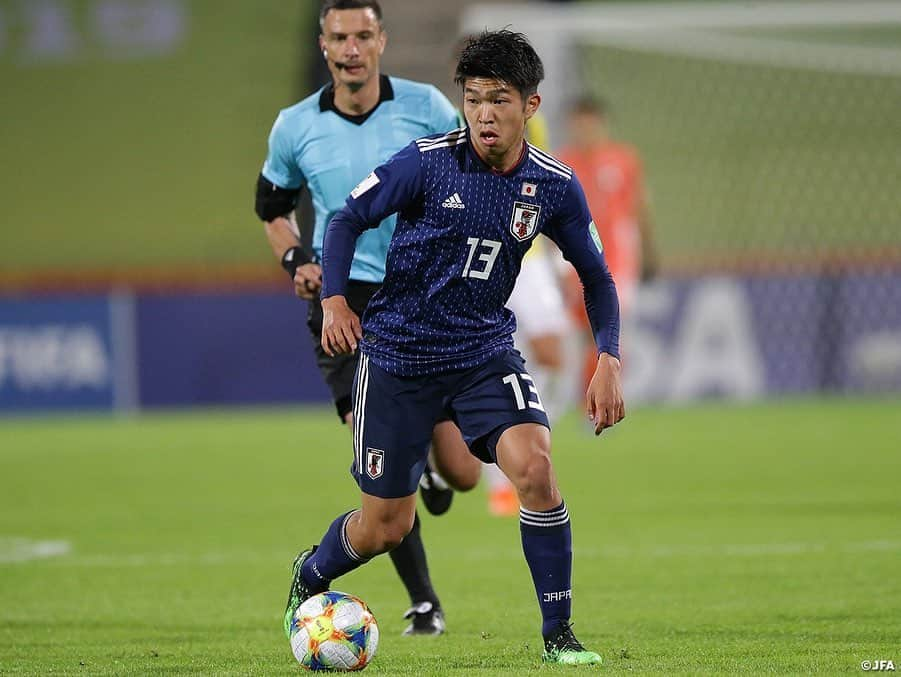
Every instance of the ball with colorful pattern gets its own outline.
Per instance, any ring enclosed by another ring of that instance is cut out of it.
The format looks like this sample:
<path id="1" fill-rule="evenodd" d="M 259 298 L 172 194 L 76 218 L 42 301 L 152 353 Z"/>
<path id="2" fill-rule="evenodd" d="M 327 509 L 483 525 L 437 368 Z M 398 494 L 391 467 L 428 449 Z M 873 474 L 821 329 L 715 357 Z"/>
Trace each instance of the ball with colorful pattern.
<path id="1" fill-rule="evenodd" d="M 302 667 L 311 670 L 352 671 L 364 669 L 376 654 L 379 638 L 379 630 L 375 619 L 365 602 L 352 595 L 336 591 L 328 591 L 312 597 L 299 606 L 293 617 L 290 642 L 293 654 Z"/>

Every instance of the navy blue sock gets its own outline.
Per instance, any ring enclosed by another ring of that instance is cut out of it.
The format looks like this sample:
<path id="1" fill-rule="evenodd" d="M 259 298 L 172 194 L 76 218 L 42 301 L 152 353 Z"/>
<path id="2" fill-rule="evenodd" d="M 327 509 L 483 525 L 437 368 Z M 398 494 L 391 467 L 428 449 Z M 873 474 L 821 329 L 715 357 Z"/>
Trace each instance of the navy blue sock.
<path id="1" fill-rule="evenodd" d="M 355 511 L 351 511 L 340 516 L 334 520 L 323 537 L 317 549 L 304 563 L 301 570 L 304 580 L 311 589 L 318 592 L 327 590 L 333 580 L 353 570 L 368 561 L 356 553 L 349 542 L 346 533 L 346 525 L 349 518 Z"/>
<path id="2" fill-rule="evenodd" d="M 520 528 L 523 549 L 532 577 L 542 614 L 542 635 L 547 638 L 560 623 L 569 621 L 571 613 L 571 594 L 572 544 L 570 519 L 565 505 L 562 501 L 559 506 L 547 511 L 532 511 L 520 508 Z"/>

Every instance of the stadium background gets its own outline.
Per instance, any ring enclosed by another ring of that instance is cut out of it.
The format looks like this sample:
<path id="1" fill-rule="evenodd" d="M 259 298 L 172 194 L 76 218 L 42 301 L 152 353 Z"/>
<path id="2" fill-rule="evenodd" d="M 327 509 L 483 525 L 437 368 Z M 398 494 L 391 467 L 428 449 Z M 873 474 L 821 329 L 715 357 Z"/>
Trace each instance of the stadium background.
<path id="1" fill-rule="evenodd" d="M 388 73 L 441 83 L 450 96 L 448 55 L 459 31 L 492 22 L 543 29 L 540 44 L 565 56 L 560 100 L 584 88 L 612 101 L 616 135 L 641 149 L 653 197 L 663 275 L 642 289 L 623 341 L 630 352 L 625 386 L 633 414 L 598 455 L 575 413 L 559 425 L 560 470 L 574 515 L 610 515 L 595 529 L 600 541 L 581 550 L 584 588 L 600 574 L 610 584 L 576 606 L 614 667 L 672 672 L 717 670 L 836 671 L 896 652 L 901 604 L 896 572 L 901 540 L 897 486 L 901 411 L 901 12 L 897 3 L 756 3 L 756 20 L 722 18 L 741 3 L 552 3 L 553 14 L 534 17 L 525 2 L 479 9 L 468 3 L 383 1 L 391 40 L 384 64 Z M 316 525 L 354 497 L 340 452 L 329 453 L 297 483 L 331 488 L 303 502 L 284 481 L 297 475 L 297 450 L 317 455 L 342 444 L 310 354 L 302 303 L 293 299 L 252 212 L 253 186 L 274 114 L 318 85 L 313 2 L 172 0 L 0 0 L 1 179 L 0 184 L 0 574 L 0 667 L 29 672 L 77 670 L 79 655 L 98 672 L 235 671 L 251 662 L 264 674 L 287 666 L 266 605 L 280 596 L 287 545 L 281 516 L 313 501 Z M 461 600 L 451 617 L 458 635 L 436 648 L 442 668 L 520 674 L 531 665 L 512 644 L 487 660 L 473 643 L 531 622 L 532 606 L 485 611 L 481 588 L 453 582 L 453 534 L 475 538 L 490 591 L 518 547 L 514 531 L 483 524 L 480 502 L 461 496 L 433 553 L 434 574 Z M 350 579 L 372 603 L 396 616 L 397 586 L 386 566 Z M 44 581 L 59 580 L 55 601 L 67 626 L 58 645 L 47 647 Z M 416 653 L 388 646 L 380 670 L 414 670 Z M 228 627 L 199 634 L 211 608 Z M 588 30 L 598 11 L 623 30 Z M 594 607 L 610 610 L 600 630 L 583 613 Z M 263 410 L 218 407 L 248 404 L 290 406 Z M 147 592 L 133 592 L 134 572 L 144 575 Z M 252 591 L 221 593 L 240 578 Z M 122 618 L 153 640 L 132 636 Z"/>
<path id="2" fill-rule="evenodd" d="M 265 151 L 265 138 L 275 112 L 321 83 L 323 74 L 309 52 L 315 35 L 315 3 L 88 0 L 0 4 L 0 74 L 10 95 L 4 104 L 3 246 L 0 250 L 0 305 L 0 406 L 5 410 L 268 402 L 321 401 L 327 396 L 307 357 L 302 304 L 293 301 L 250 210 L 253 176 Z M 553 141 L 558 141 L 559 103 L 582 89 L 602 94 L 612 101 L 616 134 L 641 149 L 657 216 L 663 279 L 645 288 L 624 337 L 632 353 L 627 385 L 632 402 L 825 392 L 901 390 L 901 326 L 898 267 L 901 256 L 901 206 L 898 151 L 901 78 L 898 13 L 882 2 L 854 13 L 812 7 L 788 24 L 770 10 L 712 22 L 730 4 L 702 3 L 697 23 L 678 6 L 648 12 L 648 3 L 553 3 L 559 25 L 550 33 L 518 3 L 480 15 L 435 3 L 431 13 L 413 15 L 389 4 L 387 72 L 435 81 L 453 96 L 447 58 L 458 29 L 518 18 L 547 52 L 568 55 L 545 87 Z M 600 7 L 608 24 L 646 22 L 647 30 L 578 32 L 579 19 L 565 17 Z M 699 30 L 710 48 L 686 54 L 685 42 L 698 42 Z M 241 307 L 255 308 L 252 323 Z"/>

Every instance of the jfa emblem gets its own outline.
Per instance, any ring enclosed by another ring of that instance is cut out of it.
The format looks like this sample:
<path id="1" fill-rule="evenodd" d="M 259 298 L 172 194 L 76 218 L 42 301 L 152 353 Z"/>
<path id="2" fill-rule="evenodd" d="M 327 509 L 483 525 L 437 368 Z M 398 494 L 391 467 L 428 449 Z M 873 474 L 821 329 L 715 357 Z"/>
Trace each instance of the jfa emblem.
<path id="1" fill-rule="evenodd" d="M 383 474 L 384 466 L 384 451 L 367 447 L 366 464 L 366 471 L 368 476 L 372 479 L 377 479 Z"/>
<path id="2" fill-rule="evenodd" d="M 512 234 L 517 240 L 522 241 L 526 240 L 533 236 L 537 231 L 540 206 L 526 203 L 515 202 L 510 225 L 510 230 Z"/>

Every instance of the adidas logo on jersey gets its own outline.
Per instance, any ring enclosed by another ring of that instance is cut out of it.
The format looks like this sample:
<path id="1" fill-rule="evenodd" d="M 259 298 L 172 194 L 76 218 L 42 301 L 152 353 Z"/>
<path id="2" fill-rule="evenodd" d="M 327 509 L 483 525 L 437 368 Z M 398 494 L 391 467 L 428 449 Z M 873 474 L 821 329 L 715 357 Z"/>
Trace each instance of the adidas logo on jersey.
<path id="1" fill-rule="evenodd" d="M 464 209 L 465 205 L 457 192 L 453 194 L 442 203 L 443 208 Z"/>

